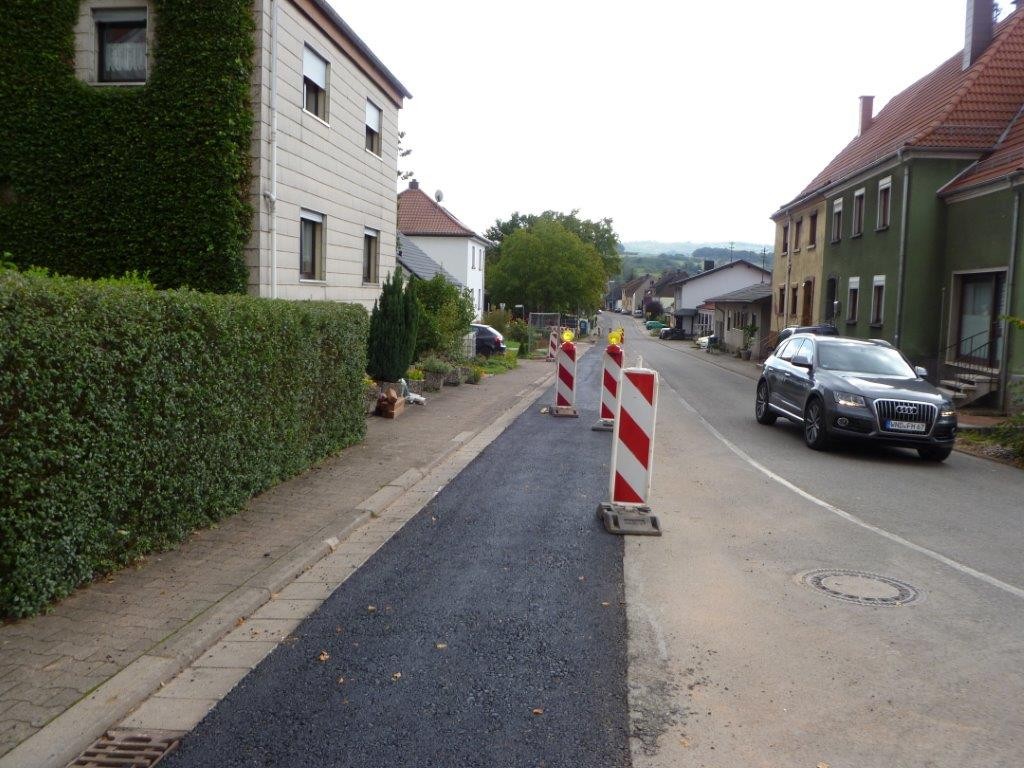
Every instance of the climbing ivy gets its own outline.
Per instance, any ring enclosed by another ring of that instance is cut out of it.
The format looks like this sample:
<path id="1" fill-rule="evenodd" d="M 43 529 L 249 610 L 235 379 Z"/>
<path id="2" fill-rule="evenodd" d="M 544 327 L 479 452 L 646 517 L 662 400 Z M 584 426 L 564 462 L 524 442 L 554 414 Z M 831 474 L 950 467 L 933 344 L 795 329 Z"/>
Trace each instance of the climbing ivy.
<path id="1" fill-rule="evenodd" d="M 149 81 L 143 86 L 98 87 L 81 82 L 74 74 L 74 29 L 80 10 L 80 0 L 1 0 L 0 5 L 0 203 L 0 252 L 9 251 L 14 264 L 44 266 L 60 273 L 84 277 L 120 275 L 133 270 L 146 274 L 157 287 L 188 287 L 211 292 L 244 292 L 248 278 L 242 251 L 250 233 L 253 213 L 248 198 L 251 169 L 250 147 L 253 121 L 250 98 L 254 43 L 252 0 L 150 0 L 155 41 Z"/>

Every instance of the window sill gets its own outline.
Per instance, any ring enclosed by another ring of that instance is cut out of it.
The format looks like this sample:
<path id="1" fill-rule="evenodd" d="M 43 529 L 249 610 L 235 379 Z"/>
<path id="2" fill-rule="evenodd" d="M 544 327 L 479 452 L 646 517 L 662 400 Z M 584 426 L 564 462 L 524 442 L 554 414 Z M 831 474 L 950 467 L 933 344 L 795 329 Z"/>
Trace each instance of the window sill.
<path id="1" fill-rule="evenodd" d="M 856 318 L 852 319 L 848 319 L 845 321 L 847 326 L 853 326 L 857 325 L 858 322 Z"/>
<path id="2" fill-rule="evenodd" d="M 859 232 L 851 234 L 851 239 L 857 239 L 862 238 L 863 234 L 863 232 Z"/>
<path id="3" fill-rule="evenodd" d="M 325 286 L 327 285 L 327 281 L 323 279 L 305 278 L 299 277 L 299 284 L 312 285 L 320 285 Z"/>
<path id="4" fill-rule="evenodd" d="M 120 81 L 116 82 L 106 81 L 94 81 L 87 83 L 90 85 L 103 88 L 137 87 L 145 86 L 148 83 L 145 81 Z"/>
<path id="5" fill-rule="evenodd" d="M 881 226 L 876 228 L 875 231 L 876 233 L 883 232 L 889 229 L 891 225 L 884 225 L 886 226 Z"/>
<path id="6" fill-rule="evenodd" d="M 801 249 L 799 248 L 794 248 L 792 252 L 794 254 L 795 254 L 799 253 Z"/>
<path id="7" fill-rule="evenodd" d="M 380 283 L 378 279 L 378 281 L 372 281 L 374 282 L 363 281 L 361 285 L 364 287 L 379 287 Z"/>
<path id="8" fill-rule="evenodd" d="M 884 323 L 882 322 L 873 322 L 868 324 L 870 328 L 880 329 L 883 327 Z"/>
<path id="9" fill-rule="evenodd" d="M 813 250 L 816 248 L 816 243 L 812 243 L 808 245 L 807 248 L 808 251 Z"/>
<path id="10" fill-rule="evenodd" d="M 379 160 L 382 160 L 383 158 L 382 154 L 373 151 L 364 147 L 364 152 L 370 155 Z"/>
<path id="11" fill-rule="evenodd" d="M 303 107 L 302 112 L 307 115 L 311 117 L 324 126 L 330 129 L 330 123 L 326 120 L 315 114 Z"/>
<path id="12" fill-rule="evenodd" d="M 842 238 L 835 238 L 830 241 L 830 245 L 835 245 L 841 242 Z"/>

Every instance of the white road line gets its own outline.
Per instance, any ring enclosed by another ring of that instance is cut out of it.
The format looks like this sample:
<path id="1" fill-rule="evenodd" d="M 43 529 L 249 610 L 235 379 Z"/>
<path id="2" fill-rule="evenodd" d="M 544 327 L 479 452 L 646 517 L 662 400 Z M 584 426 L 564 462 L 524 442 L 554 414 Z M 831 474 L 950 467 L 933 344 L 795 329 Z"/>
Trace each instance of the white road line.
<path id="1" fill-rule="evenodd" d="M 848 521 L 880 536 L 997 588 L 1018 598 L 1024 599 L 1024 589 L 1004 582 L 994 577 L 951 559 L 943 555 L 869 523 L 809 493 L 762 465 L 730 441 L 713 426 L 662 377 L 661 381 L 674 393 L 681 404 L 696 417 L 703 426 L 718 440 L 741 459 L 767 477 L 816 505 Z"/>

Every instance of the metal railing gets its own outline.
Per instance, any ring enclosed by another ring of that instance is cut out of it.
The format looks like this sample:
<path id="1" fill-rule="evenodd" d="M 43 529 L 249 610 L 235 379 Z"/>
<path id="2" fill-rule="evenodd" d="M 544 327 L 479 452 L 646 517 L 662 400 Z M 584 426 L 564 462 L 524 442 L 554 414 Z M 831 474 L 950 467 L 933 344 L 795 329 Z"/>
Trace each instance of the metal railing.
<path id="1" fill-rule="evenodd" d="M 970 377 L 976 381 L 988 381 L 990 391 L 996 388 L 999 380 L 998 363 L 992 364 L 992 354 L 996 348 L 994 344 L 998 339 L 990 329 L 960 339 L 944 349 L 938 362 L 940 369 L 939 379 L 955 379 L 957 375 Z"/>

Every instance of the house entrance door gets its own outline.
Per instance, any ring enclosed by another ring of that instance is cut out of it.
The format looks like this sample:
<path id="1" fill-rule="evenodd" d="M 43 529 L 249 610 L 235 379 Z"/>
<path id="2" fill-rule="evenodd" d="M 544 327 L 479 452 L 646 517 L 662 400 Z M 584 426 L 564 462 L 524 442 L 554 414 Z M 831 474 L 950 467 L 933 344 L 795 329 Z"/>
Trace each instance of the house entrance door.
<path id="1" fill-rule="evenodd" d="M 809 326 L 812 322 L 814 283 L 810 280 L 806 280 L 803 286 L 803 298 L 800 324 L 804 326 Z"/>
<path id="2" fill-rule="evenodd" d="M 962 276 L 961 281 L 957 359 L 972 363 L 995 367 L 1001 355 L 1000 315 L 1005 291 L 1005 273 L 995 272 Z"/>

